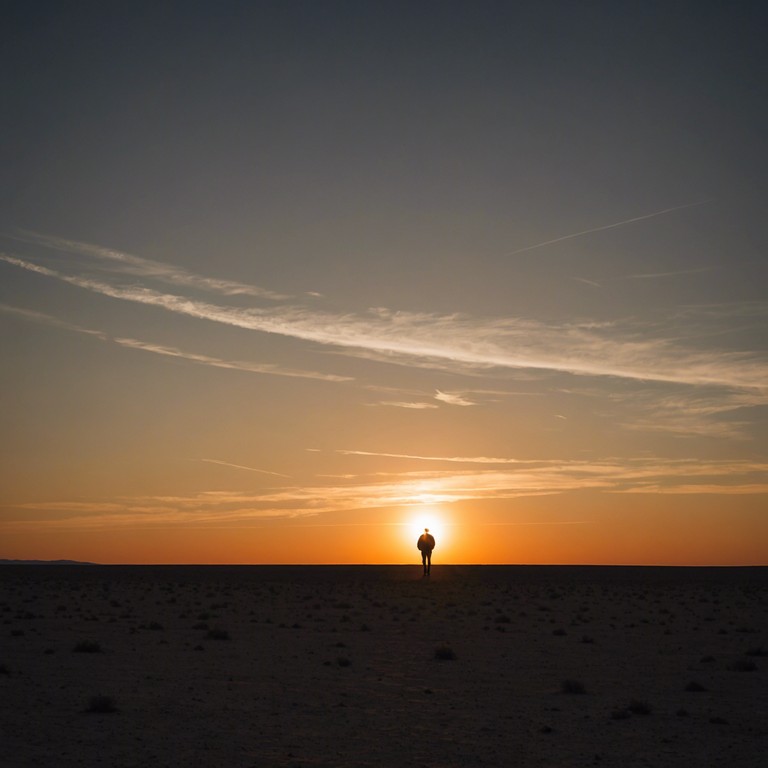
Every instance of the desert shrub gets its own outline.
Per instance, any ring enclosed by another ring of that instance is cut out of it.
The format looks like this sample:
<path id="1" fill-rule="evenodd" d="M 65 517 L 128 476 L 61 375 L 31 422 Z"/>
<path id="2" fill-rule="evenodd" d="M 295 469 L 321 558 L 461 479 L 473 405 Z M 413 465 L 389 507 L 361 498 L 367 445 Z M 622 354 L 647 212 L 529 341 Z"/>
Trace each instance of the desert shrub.
<path id="1" fill-rule="evenodd" d="M 690 692 L 703 692 L 707 690 L 705 686 L 696 681 L 691 681 L 685 686 L 685 691 Z"/>
<path id="2" fill-rule="evenodd" d="M 651 713 L 652 709 L 648 703 L 641 700 L 634 699 L 629 703 L 628 709 L 632 714 L 643 715 L 647 715 Z"/>
<path id="3" fill-rule="evenodd" d="M 91 697 L 87 708 L 87 712 L 94 713 L 104 714 L 117 712 L 117 707 L 113 698 L 108 696 L 99 695 Z"/>
<path id="4" fill-rule="evenodd" d="M 351 666 L 351 662 L 349 658 L 341 656 L 337 658 L 337 665 L 340 667 L 347 667 Z"/>
<path id="5" fill-rule="evenodd" d="M 434 658 L 441 661 L 452 660 L 456 660 L 456 654 L 448 645 L 442 645 L 435 648 L 434 654 Z"/>
<path id="6" fill-rule="evenodd" d="M 223 629 L 215 628 L 208 631 L 207 636 L 209 639 L 218 640 L 229 640 L 231 639 L 228 631 Z"/>
<path id="7" fill-rule="evenodd" d="M 553 630 L 552 634 L 555 636 L 565 636 L 567 633 L 565 629 L 561 628 L 558 628 Z"/>
<path id="8" fill-rule="evenodd" d="M 756 657 L 763 657 L 768 656 L 768 651 L 767 651 L 761 647 L 754 647 L 747 650 L 746 653 L 747 656 Z"/>
<path id="9" fill-rule="evenodd" d="M 76 644 L 73 649 L 73 652 L 80 653 L 98 653 L 102 652 L 102 648 L 98 642 L 86 640 L 87 641 L 82 641 Z"/>
<path id="10" fill-rule="evenodd" d="M 751 659 L 744 658 L 746 659 L 738 659 L 728 666 L 728 669 L 732 671 L 748 672 L 757 670 L 757 666 L 754 661 L 750 658 Z"/>
<path id="11" fill-rule="evenodd" d="M 586 694 L 586 689 L 583 683 L 577 680 L 567 679 L 562 682 L 561 687 L 561 692 L 569 694 Z"/>

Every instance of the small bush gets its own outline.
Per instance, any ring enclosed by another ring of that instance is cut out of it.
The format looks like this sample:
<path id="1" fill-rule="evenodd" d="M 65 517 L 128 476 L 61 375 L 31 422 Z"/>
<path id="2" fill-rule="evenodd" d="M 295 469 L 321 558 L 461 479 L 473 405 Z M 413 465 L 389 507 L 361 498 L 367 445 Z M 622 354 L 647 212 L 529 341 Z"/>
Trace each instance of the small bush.
<path id="1" fill-rule="evenodd" d="M 94 641 L 82 641 L 73 647 L 73 652 L 80 653 L 99 653 L 103 651 L 99 643 Z"/>
<path id="2" fill-rule="evenodd" d="M 652 709 L 648 703 L 640 700 L 635 699 L 630 702 L 628 709 L 632 714 L 641 715 L 647 715 L 651 713 Z"/>
<path id="3" fill-rule="evenodd" d="M 209 639 L 218 640 L 231 640 L 229 633 L 225 630 L 215 628 L 208 631 L 207 636 Z"/>
<path id="4" fill-rule="evenodd" d="M 349 658 L 345 657 L 338 657 L 337 659 L 337 663 L 339 667 L 347 667 L 351 666 L 351 662 Z"/>
<path id="5" fill-rule="evenodd" d="M 753 671 L 757 670 L 757 666 L 753 660 L 749 659 L 739 659 L 734 662 L 728 666 L 728 669 L 732 671 L 746 672 Z"/>
<path id="6" fill-rule="evenodd" d="M 746 653 L 747 656 L 756 657 L 764 657 L 768 656 L 768 651 L 767 651 L 761 647 L 754 647 L 747 650 Z"/>
<path id="7" fill-rule="evenodd" d="M 113 698 L 108 696 L 99 695 L 91 698 L 86 712 L 104 714 L 118 712 L 116 704 Z"/>
<path id="8" fill-rule="evenodd" d="M 442 645 L 437 647 L 434 652 L 434 658 L 441 661 L 452 660 L 456 660 L 456 654 L 450 647 L 446 645 Z"/>
<path id="9" fill-rule="evenodd" d="M 685 691 L 690 692 L 703 692 L 708 689 L 697 681 L 691 681 L 685 686 Z"/>
<path id="10" fill-rule="evenodd" d="M 561 685 L 561 692 L 569 694 L 586 694 L 586 688 L 582 682 L 575 680 L 568 679 L 563 681 Z"/>

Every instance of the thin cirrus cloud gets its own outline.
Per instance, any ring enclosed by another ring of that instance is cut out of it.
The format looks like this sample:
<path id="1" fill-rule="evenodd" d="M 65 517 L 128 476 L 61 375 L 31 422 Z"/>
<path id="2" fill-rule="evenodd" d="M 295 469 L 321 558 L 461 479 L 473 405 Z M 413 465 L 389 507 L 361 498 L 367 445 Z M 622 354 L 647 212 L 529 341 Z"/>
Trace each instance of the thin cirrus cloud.
<path id="1" fill-rule="evenodd" d="M 116 272 L 153 279 L 181 287 L 189 287 L 208 291 L 228 296 L 243 295 L 281 301 L 290 297 L 257 286 L 198 275 L 183 268 L 148 259 L 105 247 L 29 231 L 24 231 L 14 239 L 40 245 L 56 250 L 74 253 L 94 258 L 101 263 L 101 267 Z"/>
<path id="2" fill-rule="evenodd" d="M 638 459 L 606 459 L 599 461 L 557 461 L 527 462 L 520 468 L 457 471 L 405 472 L 387 481 L 270 488 L 258 493 L 238 491 L 208 491 L 185 496 L 145 496 L 90 503 L 58 501 L 25 503 L 16 507 L 25 511 L 24 519 L 7 523 L 4 528 L 29 527 L 44 519 L 47 525 L 77 527 L 147 527 L 183 523 L 191 526 L 216 527 L 256 524 L 274 518 L 306 518 L 329 512 L 367 510 L 434 503 L 449 504 L 461 502 L 549 495 L 588 490 L 599 493 L 640 494 L 691 494 L 750 495 L 768 492 L 768 486 L 763 479 L 768 466 L 765 462 Z M 417 457 L 434 460 L 451 461 L 443 457 Z"/>
<path id="3" fill-rule="evenodd" d="M 413 401 L 381 401 L 381 402 L 374 404 L 380 406 L 394 407 L 413 410 L 423 410 L 436 409 L 440 407 L 432 403 Z"/>
<path id="4" fill-rule="evenodd" d="M 11 314 L 37 324 L 50 326 L 88 335 L 93 336 L 105 341 L 108 339 L 108 335 L 101 331 L 85 328 L 76 324 L 61 320 L 48 314 L 6 304 L 0 302 L 0 312 Z"/>
<path id="5" fill-rule="evenodd" d="M 677 211 L 700 206 L 712 202 L 712 199 L 698 201 L 682 205 L 667 208 L 647 214 L 627 219 L 617 222 L 564 235 L 559 237 L 523 247 L 511 252 L 509 255 L 514 255 L 518 254 L 587 235 L 628 225 L 634 223 L 664 215 Z"/>
<path id="6" fill-rule="evenodd" d="M 273 471 L 260 469 L 237 464 L 215 459 L 204 458 L 199 460 L 204 463 L 208 463 L 212 464 L 245 471 L 274 476 L 286 478 L 291 477 L 285 474 Z"/>
<path id="7" fill-rule="evenodd" d="M 734 417 L 743 411 L 764 404 L 764 398 L 759 392 L 742 390 L 711 393 L 687 390 L 683 392 L 671 393 L 648 392 L 625 394 L 611 393 L 608 397 L 611 401 L 620 403 L 627 412 L 635 413 L 634 417 L 622 416 L 618 423 L 626 430 L 665 433 L 686 437 L 707 437 L 740 440 L 748 439 L 750 422 Z"/>
<path id="8" fill-rule="evenodd" d="M 335 452 L 343 455 L 393 458 L 426 461 L 479 464 L 519 464 L 528 463 L 527 461 L 511 458 L 477 457 L 460 457 L 428 456 L 409 454 L 366 451 L 360 450 L 337 449 Z"/>
<path id="9" fill-rule="evenodd" d="M 353 381 L 352 377 L 317 372 L 285 368 L 271 363 L 252 363 L 244 361 L 235 361 L 225 360 L 210 356 L 193 353 L 185 352 L 176 348 L 150 343 L 128 338 L 113 338 L 114 342 L 122 346 L 129 348 L 166 356 L 181 358 L 192 362 L 219 368 L 262 374 L 299 378 L 305 378 L 333 382 Z"/>
<path id="10" fill-rule="evenodd" d="M 457 393 L 450 393 L 437 390 L 435 396 L 434 394 L 435 399 L 447 404 L 457 406 L 473 406 L 477 404 L 464 396 Z"/>
<path id="11" fill-rule="evenodd" d="M 601 278 L 601 283 L 596 280 L 578 276 L 571 278 L 574 280 L 596 288 L 602 288 L 606 282 L 612 282 L 634 280 L 652 280 L 673 277 L 686 276 L 707 273 L 712 271 L 715 267 L 709 266 L 680 270 L 646 273 L 640 273 L 607 277 Z"/>
<path id="12" fill-rule="evenodd" d="M 47 314 L 0 303 L 0 311 L 17 316 L 29 321 L 97 337 L 103 341 L 110 341 L 123 347 L 165 356 L 178 358 L 198 364 L 219 368 L 259 374 L 312 379 L 331 382 L 343 382 L 354 381 L 353 377 L 344 376 L 320 372 L 288 368 L 269 363 L 256 363 L 244 361 L 227 360 L 211 356 L 186 351 L 176 348 L 130 338 L 112 337 L 102 331 L 90 329 L 64 321 Z"/>
<path id="13" fill-rule="evenodd" d="M 692 269 L 647 273 L 640 273 L 627 275 L 622 279 L 633 280 L 637 279 L 644 280 L 682 276 L 705 273 L 712 271 L 713 267 L 709 266 Z"/>
<path id="14" fill-rule="evenodd" d="M 162 308 L 177 314 L 245 329 L 300 339 L 340 349 L 386 354 L 391 362 L 406 364 L 435 360 L 441 366 L 447 362 L 458 372 L 494 369 L 557 371 L 571 374 L 698 385 L 714 385 L 768 392 L 768 362 L 758 352 L 728 352 L 715 349 L 688 348 L 664 336 L 639 335 L 637 327 L 621 336 L 618 326 L 608 323 L 549 324 L 517 318 L 475 319 L 466 316 L 377 310 L 367 315 L 334 314 L 296 306 L 274 306 L 267 308 L 243 308 L 224 306 L 134 285 L 115 285 L 90 278 L 70 275 L 3 253 L 0 259 L 8 264 L 115 299 Z"/>

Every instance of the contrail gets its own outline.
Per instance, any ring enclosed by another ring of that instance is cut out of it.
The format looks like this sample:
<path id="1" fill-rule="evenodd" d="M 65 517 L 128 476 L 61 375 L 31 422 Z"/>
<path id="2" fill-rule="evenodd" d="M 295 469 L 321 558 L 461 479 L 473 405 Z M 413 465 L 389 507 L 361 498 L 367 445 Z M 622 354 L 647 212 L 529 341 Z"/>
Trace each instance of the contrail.
<path id="1" fill-rule="evenodd" d="M 560 237 L 521 248 L 511 252 L 510 256 L 581 236 L 592 233 L 610 229 L 659 216 L 676 211 L 699 206 L 714 201 L 709 199 L 678 206 L 672 207 L 648 214 L 632 218 L 615 223 L 565 235 Z"/>
<path id="2" fill-rule="evenodd" d="M 200 461 L 219 465 L 253 472 L 278 476 L 286 478 L 290 478 L 290 476 L 277 472 L 259 469 L 231 463 L 219 460 L 203 458 Z"/>

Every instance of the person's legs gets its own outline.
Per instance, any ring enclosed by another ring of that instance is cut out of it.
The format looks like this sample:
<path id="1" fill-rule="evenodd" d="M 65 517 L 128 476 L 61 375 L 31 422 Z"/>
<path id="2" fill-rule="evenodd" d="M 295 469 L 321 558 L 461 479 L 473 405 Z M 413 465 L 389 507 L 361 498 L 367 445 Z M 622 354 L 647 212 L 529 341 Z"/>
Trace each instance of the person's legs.
<path id="1" fill-rule="evenodd" d="M 422 550 L 422 562 L 425 575 L 427 572 L 427 557 L 428 555 L 426 550 Z"/>
<path id="2" fill-rule="evenodd" d="M 426 553 L 427 563 L 426 567 L 426 571 L 428 574 L 431 570 L 431 550 L 430 550 Z"/>

